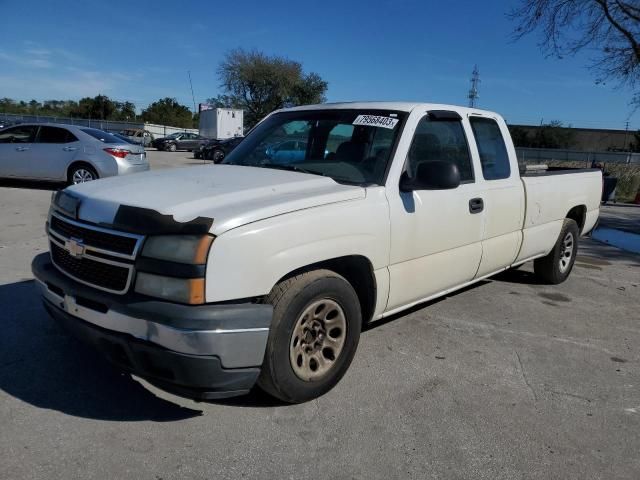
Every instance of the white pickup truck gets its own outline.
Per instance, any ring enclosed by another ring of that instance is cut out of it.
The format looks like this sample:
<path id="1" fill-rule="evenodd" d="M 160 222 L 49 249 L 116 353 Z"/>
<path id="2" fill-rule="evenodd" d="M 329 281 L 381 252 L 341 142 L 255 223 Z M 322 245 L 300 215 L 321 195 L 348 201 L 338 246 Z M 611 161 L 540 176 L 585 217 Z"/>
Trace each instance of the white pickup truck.
<path id="1" fill-rule="evenodd" d="M 73 186 L 54 195 L 47 224 L 51 252 L 35 257 L 32 268 L 48 311 L 54 318 L 121 367 L 169 391 L 195 398 L 216 398 L 247 393 L 255 384 L 285 402 L 302 402 L 326 393 L 343 377 L 355 354 L 362 326 L 534 259 L 534 271 L 547 283 L 559 284 L 571 273 L 580 236 L 592 231 L 598 218 L 602 181 L 600 170 L 549 170 L 521 174 L 506 124 L 499 115 L 485 111 L 438 104 L 374 102 L 317 105 L 281 110 L 268 115 L 221 164 L 149 172 Z"/>

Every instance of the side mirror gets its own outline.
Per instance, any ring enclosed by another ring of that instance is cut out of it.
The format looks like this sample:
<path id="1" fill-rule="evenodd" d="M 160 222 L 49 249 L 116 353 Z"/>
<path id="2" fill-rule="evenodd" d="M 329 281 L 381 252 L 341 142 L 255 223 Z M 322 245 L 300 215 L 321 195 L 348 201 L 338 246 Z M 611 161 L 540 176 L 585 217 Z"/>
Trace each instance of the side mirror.
<path id="1" fill-rule="evenodd" d="M 433 190 L 454 189 L 458 187 L 461 181 L 458 166 L 451 162 L 441 161 L 434 161 L 430 162 L 424 162 L 419 164 L 414 178 L 410 178 L 406 172 L 402 175 L 400 182 L 400 190 L 406 192 L 417 190 Z"/>

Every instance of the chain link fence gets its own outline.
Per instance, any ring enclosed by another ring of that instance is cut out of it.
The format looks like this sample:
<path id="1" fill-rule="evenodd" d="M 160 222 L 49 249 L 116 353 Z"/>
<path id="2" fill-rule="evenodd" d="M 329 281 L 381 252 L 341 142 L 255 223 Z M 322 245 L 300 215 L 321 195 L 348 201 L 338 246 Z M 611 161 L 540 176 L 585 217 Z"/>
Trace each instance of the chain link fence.
<path id="1" fill-rule="evenodd" d="M 160 137 L 179 132 L 183 132 L 198 133 L 198 129 L 192 129 L 146 123 L 142 121 L 119 121 L 92 119 L 84 119 L 68 117 L 43 116 L 39 115 L 29 115 L 0 113 L 0 124 L 38 123 L 55 123 L 95 128 L 111 132 L 118 132 L 128 129 L 145 129 L 152 133 L 153 137 Z"/>
<path id="2" fill-rule="evenodd" d="M 574 150 L 558 149 L 522 148 L 516 148 L 516 152 L 519 163 L 525 164 L 538 163 L 561 162 L 576 162 L 583 163 L 586 168 L 590 168 L 593 163 L 608 164 L 640 164 L 640 153 L 622 152 L 587 152 Z"/>

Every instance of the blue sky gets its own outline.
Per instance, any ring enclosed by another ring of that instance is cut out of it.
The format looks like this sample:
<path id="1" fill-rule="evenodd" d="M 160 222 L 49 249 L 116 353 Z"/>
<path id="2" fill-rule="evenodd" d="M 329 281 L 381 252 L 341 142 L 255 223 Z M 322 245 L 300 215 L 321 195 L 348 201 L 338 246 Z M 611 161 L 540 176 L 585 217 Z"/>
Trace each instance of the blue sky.
<path id="1" fill-rule="evenodd" d="M 317 72 L 329 82 L 328 101 L 375 100 L 410 100 L 465 104 L 471 71 L 477 62 L 481 73 L 479 107 L 499 111 L 512 123 L 534 123 L 557 119 L 578 127 L 623 128 L 630 113 L 628 89 L 617 89 L 612 85 L 596 85 L 588 66 L 588 55 L 560 60 L 545 57 L 533 36 L 514 43 L 509 38 L 513 26 L 504 14 L 515 2 L 504 0 L 381 0 L 284 2 L 279 0 L 230 2 L 206 1 L 35 0 L 31 1 L 0 0 L 0 96 L 21 99 L 79 98 L 101 93 L 122 101 L 133 101 L 140 109 L 159 97 L 172 96 L 192 108 L 187 71 L 191 71 L 197 103 L 220 92 L 216 69 L 225 52 L 236 47 L 255 48 L 270 54 L 279 54 L 302 62 L 305 70 Z M 632 115 L 630 128 L 640 129 L 640 115 Z"/>

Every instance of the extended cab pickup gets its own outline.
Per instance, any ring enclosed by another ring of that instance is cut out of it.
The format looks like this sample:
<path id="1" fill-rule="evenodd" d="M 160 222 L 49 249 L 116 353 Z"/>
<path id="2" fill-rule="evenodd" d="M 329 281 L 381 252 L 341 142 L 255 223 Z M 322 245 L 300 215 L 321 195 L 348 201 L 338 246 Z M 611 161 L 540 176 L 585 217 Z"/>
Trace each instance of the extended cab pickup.
<path id="1" fill-rule="evenodd" d="M 47 224 L 51 252 L 37 256 L 31 264 L 48 313 L 115 363 L 166 390 L 201 399 L 243 394 L 256 385 L 286 402 L 301 402 L 324 394 L 340 380 L 355 354 L 362 325 L 471 284 L 506 269 L 534 259 L 534 271 L 547 283 L 557 284 L 567 279 L 576 257 L 579 236 L 592 231 L 598 218 L 602 180 L 600 170 L 549 170 L 521 174 L 505 121 L 495 113 L 446 105 L 378 102 L 305 106 L 274 112 L 264 119 L 221 164 L 150 172 L 73 186 L 54 195 Z M 304 146 L 303 154 L 274 158 L 273 147 L 289 140 Z"/>

